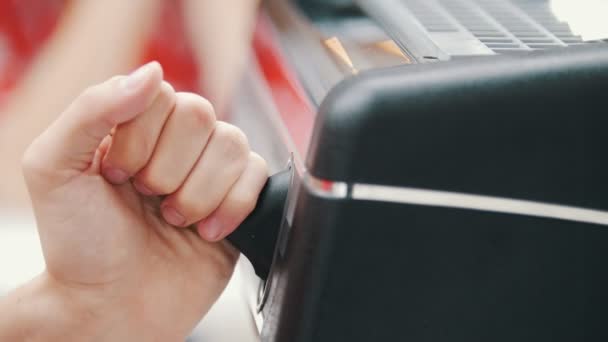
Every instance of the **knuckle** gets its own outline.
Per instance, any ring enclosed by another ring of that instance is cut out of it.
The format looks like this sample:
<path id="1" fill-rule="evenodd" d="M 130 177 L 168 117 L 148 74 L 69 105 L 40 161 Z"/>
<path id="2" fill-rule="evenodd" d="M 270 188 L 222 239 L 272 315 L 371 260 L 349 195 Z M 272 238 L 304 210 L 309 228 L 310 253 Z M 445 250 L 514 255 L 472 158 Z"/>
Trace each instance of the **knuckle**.
<path id="1" fill-rule="evenodd" d="M 155 100 L 152 109 L 153 113 L 145 113 L 131 121 L 117 126 L 116 130 L 113 136 L 113 143 L 108 154 L 108 158 L 112 165 L 123 168 L 129 173 L 134 174 L 140 170 L 147 164 L 153 153 L 157 143 L 158 137 L 154 132 L 155 120 L 158 120 L 156 113 L 157 109 L 166 113 L 174 104 L 175 99 L 172 86 L 165 82 L 161 84 L 161 89 L 159 94 Z"/>
<path id="2" fill-rule="evenodd" d="M 206 99 L 197 95 L 188 93 L 180 93 L 177 104 L 180 108 L 177 112 L 187 120 L 189 124 L 196 128 L 211 128 L 215 126 L 216 119 L 213 107 Z"/>
<path id="3" fill-rule="evenodd" d="M 175 93 L 175 91 L 173 87 L 169 82 L 165 81 L 164 81 L 161 83 L 160 94 L 163 94 L 170 95 Z"/>
<path id="4" fill-rule="evenodd" d="M 246 216 L 254 210 L 257 200 L 257 195 L 251 191 L 246 193 L 242 193 L 237 195 L 230 199 L 231 203 L 230 206 L 234 212 L 234 215 L 242 216 Z"/>
<path id="5" fill-rule="evenodd" d="M 254 152 L 250 152 L 250 156 L 249 157 L 252 164 L 256 171 L 262 173 L 266 175 L 268 174 L 268 165 L 265 159 L 263 158 L 258 154 Z"/>
<path id="6" fill-rule="evenodd" d="M 216 138 L 223 147 L 224 145 L 226 155 L 235 159 L 240 159 L 245 160 L 249 154 L 249 144 L 246 135 L 238 128 L 232 125 L 226 124 L 217 125 L 215 132 Z"/>
<path id="7" fill-rule="evenodd" d="M 164 81 L 163 81 L 161 85 L 159 95 L 158 93 L 157 101 L 159 101 L 161 106 L 164 108 L 168 108 L 172 107 L 175 103 L 176 99 L 175 98 L 175 92 L 173 87 L 168 82 Z"/>
<path id="8" fill-rule="evenodd" d="M 92 85 L 94 86 L 89 86 L 83 90 L 77 100 L 78 103 L 85 108 L 94 108 L 98 105 L 99 89 L 100 85 Z"/>

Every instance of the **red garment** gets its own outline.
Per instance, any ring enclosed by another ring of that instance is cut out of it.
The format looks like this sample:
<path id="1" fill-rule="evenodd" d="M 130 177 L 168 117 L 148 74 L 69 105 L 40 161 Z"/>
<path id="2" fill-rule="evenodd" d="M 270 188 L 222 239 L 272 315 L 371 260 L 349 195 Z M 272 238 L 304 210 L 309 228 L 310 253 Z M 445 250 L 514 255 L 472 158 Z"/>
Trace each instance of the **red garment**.
<path id="1" fill-rule="evenodd" d="M 62 11 L 67 5 L 68 0 L 0 0 L 0 105 L 18 81 L 41 46 L 52 33 L 57 23 Z M 162 64 L 165 72 L 165 78 L 179 91 L 196 91 L 198 87 L 198 69 L 189 43 L 186 37 L 179 1 L 175 2 L 166 2 L 159 21 L 142 55 L 142 63 L 151 60 L 157 60 Z"/>

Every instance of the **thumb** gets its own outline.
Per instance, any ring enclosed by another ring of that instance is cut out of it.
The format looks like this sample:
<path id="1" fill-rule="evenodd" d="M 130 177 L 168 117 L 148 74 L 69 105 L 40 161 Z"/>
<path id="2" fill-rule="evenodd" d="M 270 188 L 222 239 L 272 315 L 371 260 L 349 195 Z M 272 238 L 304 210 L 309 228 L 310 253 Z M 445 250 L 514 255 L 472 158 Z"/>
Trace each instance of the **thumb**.
<path id="1" fill-rule="evenodd" d="M 151 104 L 159 92 L 163 76 L 162 67 L 156 62 L 151 62 L 141 67 L 129 75 L 114 77 L 100 84 L 90 87 L 80 94 L 47 130 L 33 142 L 25 153 L 23 161 L 24 174 L 29 183 L 30 179 L 39 176 L 50 186 L 60 184 L 76 173 L 80 173 L 88 169 L 103 138 L 107 136 L 116 125 L 130 120 L 143 111 Z"/>

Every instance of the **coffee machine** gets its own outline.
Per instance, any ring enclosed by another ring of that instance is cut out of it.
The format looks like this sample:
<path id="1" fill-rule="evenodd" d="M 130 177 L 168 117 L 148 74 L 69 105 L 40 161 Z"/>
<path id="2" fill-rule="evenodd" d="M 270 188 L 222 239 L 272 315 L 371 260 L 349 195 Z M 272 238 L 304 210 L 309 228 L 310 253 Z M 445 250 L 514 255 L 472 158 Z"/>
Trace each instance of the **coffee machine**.
<path id="1" fill-rule="evenodd" d="M 607 318 L 608 294 L 608 187 L 607 136 L 608 47 L 602 40 L 585 42 L 549 12 L 549 1 L 520 0 L 348 1 L 267 1 L 255 39 L 257 59 L 271 61 L 261 67 L 263 74 L 284 86 L 274 97 L 275 102 L 293 101 L 295 110 L 281 112 L 290 142 L 280 147 L 291 157 L 285 169 L 270 178 L 254 212 L 229 239 L 249 258 L 263 282 L 258 300 L 262 342 L 388 341 L 608 341 Z"/>

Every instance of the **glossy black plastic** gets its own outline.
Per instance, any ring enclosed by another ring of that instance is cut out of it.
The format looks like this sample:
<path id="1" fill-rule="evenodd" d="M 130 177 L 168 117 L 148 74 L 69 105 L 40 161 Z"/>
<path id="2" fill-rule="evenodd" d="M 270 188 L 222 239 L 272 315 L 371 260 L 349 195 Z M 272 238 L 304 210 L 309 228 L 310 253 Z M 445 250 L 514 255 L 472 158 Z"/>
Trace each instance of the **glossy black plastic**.
<path id="1" fill-rule="evenodd" d="M 293 169 L 290 167 L 268 178 L 260 195 L 256 206 L 253 211 L 235 231 L 226 238 L 247 257 L 252 264 L 257 275 L 263 279 L 267 278 L 273 258 L 273 256 L 289 188 L 293 174 Z"/>
<path id="2" fill-rule="evenodd" d="M 527 341 L 607 341 L 608 312 L 608 230 L 607 226 L 522 215 L 323 196 L 303 184 L 299 194 L 286 252 L 276 259 L 270 279 L 271 287 L 264 313 L 265 322 L 261 337 L 264 342 L 387 341 Z M 482 58 L 397 68 L 361 74 L 336 87 L 325 101 L 318 116 L 307 165 L 313 177 L 350 183 L 366 183 L 460 192 L 530 200 L 608 210 L 608 163 L 605 152 L 608 146 L 608 46 L 592 47 L 581 47 L 515 56 Z"/>

